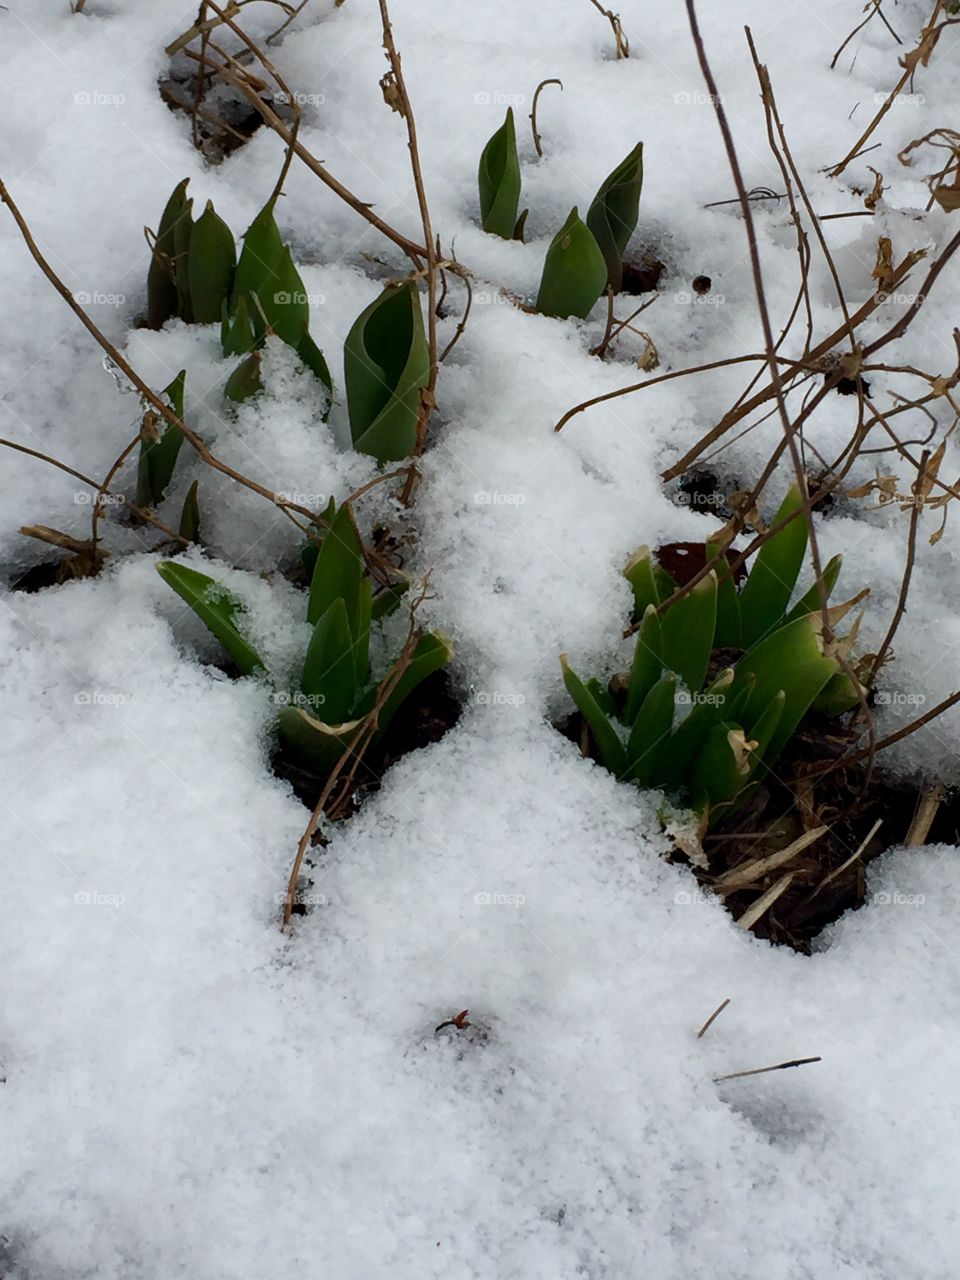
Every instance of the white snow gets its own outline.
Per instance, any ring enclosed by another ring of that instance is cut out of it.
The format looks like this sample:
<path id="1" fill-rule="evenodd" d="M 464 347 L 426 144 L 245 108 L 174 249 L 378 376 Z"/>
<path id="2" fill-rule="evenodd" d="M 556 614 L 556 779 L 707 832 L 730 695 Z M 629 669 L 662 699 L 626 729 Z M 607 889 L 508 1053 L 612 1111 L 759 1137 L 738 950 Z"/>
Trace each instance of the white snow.
<path id="1" fill-rule="evenodd" d="M 654 797 L 618 784 L 550 726 L 566 709 L 557 655 L 585 670 L 613 669 L 629 605 L 620 567 L 637 544 L 700 538 L 717 523 L 675 502 L 658 477 L 737 399 L 754 365 L 668 382 L 552 426 L 574 403 L 638 380 L 636 338 L 603 363 L 587 354 L 603 333 L 602 306 L 582 325 L 519 312 L 497 290 L 535 297 L 544 250 L 559 223 L 642 137 L 646 169 L 637 242 L 667 263 L 661 298 L 640 317 L 668 371 L 762 348 L 743 227 L 732 186 L 680 3 L 627 0 L 619 7 L 633 56 L 615 62 L 609 25 L 587 0 L 452 6 L 437 0 L 392 0 L 391 13 L 417 120 L 434 228 L 478 278 L 470 324 L 439 375 L 439 405 L 412 514 L 401 513 L 382 484 L 358 504 L 364 528 L 388 520 L 408 541 L 408 567 L 433 576 L 425 616 L 454 639 L 463 718 L 440 742 L 404 758 L 350 820 L 334 828 L 312 871 L 313 910 L 282 935 L 278 909 L 307 810 L 269 770 L 271 703 L 266 681 L 230 681 L 210 665 L 218 648 L 153 570 L 152 537 L 106 521 L 111 561 L 101 576 L 28 595 L 0 585 L 0 970 L 0 1273 L 8 1280 L 215 1280 L 238 1277 L 692 1280 L 945 1280 L 956 1275 L 960 1129 L 953 1097 L 960 1040 L 960 875 L 957 848 L 892 849 L 870 868 L 867 905 L 828 929 L 810 958 L 753 939 L 665 853 Z M 352 320 L 406 264 L 397 250 L 295 162 L 277 215 L 312 298 L 312 325 L 339 392 L 328 426 L 317 386 L 283 347 L 266 352 L 264 395 L 228 413 L 218 395 L 229 371 L 212 327 L 140 330 L 148 252 L 143 235 L 182 176 L 240 232 L 274 186 L 283 147 L 264 129 L 219 167 L 206 167 L 156 90 L 165 45 L 196 19 L 196 3 L 90 0 L 80 16 L 63 0 L 11 0 L 0 12 L 0 172 L 47 258 L 152 387 L 187 368 L 188 418 L 224 461 L 305 505 L 343 498 L 377 475 L 373 462 L 349 450 L 341 346 Z M 875 135 L 881 144 L 834 181 L 821 172 L 856 142 L 928 15 L 914 0 L 884 9 L 905 49 L 874 19 L 829 69 L 832 53 L 862 16 L 859 1 L 701 0 L 700 19 L 749 186 L 781 187 L 742 30 L 747 22 L 770 72 L 794 155 L 819 213 L 858 209 L 878 167 L 888 183 L 879 216 L 825 222 L 849 301 L 869 296 L 878 234 L 933 255 L 955 234 L 957 214 L 926 213 L 928 156 L 902 168 L 897 151 L 960 109 L 953 28 L 916 80 L 924 100 L 898 102 Z M 0 433 L 100 479 L 138 429 L 138 398 L 120 394 L 95 345 L 37 269 L 6 209 L 0 207 Z M 421 236 L 402 119 L 383 104 L 380 18 L 373 0 L 312 0 L 271 56 L 305 103 L 302 139 L 336 176 L 406 235 Z M 292 673 L 305 636 L 301 595 L 270 572 L 297 557 L 299 533 L 274 507 L 203 466 L 185 449 L 162 516 L 175 522 L 187 486 L 198 478 L 206 551 L 188 558 L 244 596 L 257 638 Z M 886 733 L 957 688 L 959 522 L 951 512 L 941 542 L 927 544 L 940 515 L 923 516 L 909 610 L 884 677 L 878 728 Z M 897 603 L 909 515 L 852 501 L 819 522 L 823 554 L 846 553 L 841 589 L 873 588 L 860 643 L 875 652 Z M 18 529 L 40 523 L 87 537 L 90 490 L 62 471 L 2 448 L 1 581 L 51 556 Z M 510 104 L 517 114 L 529 243 L 503 243 L 477 227 L 476 160 Z M 960 267 L 951 263 L 890 361 L 950 372 Z M 774 326 L 790 313 L 798 283 L 794 234 L 784 202 L 754 205 Z M 960 716 L 954 711 L 889 753 L 891 767 L 956 782 Z M 749 486 L 780 435 L 773 417 L 719 452 L 714 465 Z M 813 418 L 807 439 L 829 459 L 849 438 L 856 401 L 835 396 Z M 832 281 L 817 255 L 810 286 L 818 334 L 841 323 Z M 721 1074 L 818 1054 L 805 1068 L 714 1084 Z M 551 76 L 537 110 L 546 154 L 537 161 L 526 120 L 536 83 Z M 241 19 L 259 37 L 280 24 L 276 7 L 254 2 Z M 464 295 L 453 279 L 440 343 L 453 337 Z M 863 330 L 871 340 L 908 304 L 893 299 Z M 690 302 L 690 281 L 703 272 L 714 280 L 709 302 Z M 916 387 L 881 374 L 876 400 Z M 733 1001 L 701 1041 L 696 1031 L 725 996 Z M 951 440 L 941 474 L 960 475 L 960 454 Z M 433 1032 L 465 1008 L 471 1028 Z M 785 469 L 772 481 L 767 513 L 789 480 Z M 874 475 L 864 457 L 850 483 Z"/>

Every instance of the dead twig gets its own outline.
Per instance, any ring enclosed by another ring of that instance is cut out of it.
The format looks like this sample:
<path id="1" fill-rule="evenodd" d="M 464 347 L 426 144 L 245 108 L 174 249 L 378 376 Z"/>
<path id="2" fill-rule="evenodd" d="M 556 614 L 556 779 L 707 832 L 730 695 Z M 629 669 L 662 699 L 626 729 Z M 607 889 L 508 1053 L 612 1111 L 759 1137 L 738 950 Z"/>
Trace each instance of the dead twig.
<path id="1" fill-rule="evenodd" d="M 540 94 L 545 86 L 552 85 L 558 85 L 563 92 L 563 83 L 557 78 L 544 79 L 539 83 L 534 93 L 530 118 L 534 145 L 538 157 L 542 158 L 543 154 L 542 139 L 537 127 L 537 108 Z"/>
<path id="2" fill-rule="evenodd" d="M 730 1073 L 713 1079 L 713 1083 L 718 1083 L 734 1079 L 743 1078 L 771 1072 L 793 1068 L 822 1061 L 822 1057 L 816 1056 L 787 1061 L 773 1066 Z"/>
<path id="3" fill-rule="evenodd" d="M 713 1023 L 731 1002 L 729 998 L 725 998 L 709 1017 L 697 1033 L 697 1039 L 702 1039 Z"/>
<path id="4" fill-rule="evenodd" d="M 594 7 L 607 18 L 610 23 L 614 36 L 617 60 L 629 58 L 630 50 L 629 42 L 623 30 L 620 17 L 610 10 L 603 7 L 599 0 L 590 0 Z"/>

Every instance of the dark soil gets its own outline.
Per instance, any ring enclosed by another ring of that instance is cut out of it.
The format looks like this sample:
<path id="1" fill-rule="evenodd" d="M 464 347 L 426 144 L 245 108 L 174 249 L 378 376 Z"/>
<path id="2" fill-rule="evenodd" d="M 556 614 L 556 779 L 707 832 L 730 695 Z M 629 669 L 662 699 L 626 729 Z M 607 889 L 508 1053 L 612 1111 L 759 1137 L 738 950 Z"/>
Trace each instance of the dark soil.
<path id="1" fill-rule="evenodd" d="M 742 810 L 704 835 L 702 846 L 708 862 L 707 869 L 690 865 L 705 893 L 717 893 L 736 920 L 783 875 L 793 875 L 790 886 L 752 928 L 755 935 L 808 954 L 818 934 L 847 911 L 861 907 L 865 899 L 865 868 L 868 863 L 907 837 L 923 789 L 886 778 L 878 768 L 869 776 L 863 761 L 819 777 L 814 769 L 828 759 L 837 758 L 852 744 L 853 734 L 836 721 L 810 715 L 776 766 L 776 778 L 770 776 Z M 716 881 L 731 869 L 782 850 L 804 833 L 824 824 L 829 828 L 823 837 L 739 892 L 724 893 Z M 960 842 L 960 795 L 947 795 L 940 806 L 927 839 L 930 844 Z M 556 726 L 561 733 L 596 758 L 592 741 L 585 737 L 582 718 L 578 711 Z M 878 819 L 882 823 L 858 857 L 840 871 L 867 838 Z M 687 855 L 678 848 L 673 860 L 689 863 Z"/>
<path id="2" fill-rule="evenodd" d="M 623 264 L 622 274 L 621 293 L 634 296 L 638 296 L 657 291 L 665 269 L 665 264 L 651 255 L 646 255 L 638 262 Z"/>

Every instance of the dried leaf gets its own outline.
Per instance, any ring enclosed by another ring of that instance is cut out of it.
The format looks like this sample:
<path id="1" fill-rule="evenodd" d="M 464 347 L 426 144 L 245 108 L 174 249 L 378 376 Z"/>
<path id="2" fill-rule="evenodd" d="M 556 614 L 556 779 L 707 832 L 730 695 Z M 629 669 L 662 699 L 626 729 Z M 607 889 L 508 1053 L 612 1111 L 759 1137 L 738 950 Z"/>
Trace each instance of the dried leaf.
<path id="1" fill-rule="evenodd" d="M 888 237 L 879 237 L 875 266 L 871 276 L 878 281 L 879 289 L 884 292 L 888 292 L 892 288 L 895 277 L 895 271 L 892 256 L 892 240 Z"/>
<path id="2" fill-rule="evenodd" d="M 385 103 L 396 113 L 405 116 L 405 111 L 401 95 L 393 71 L 388 71 L 379 82 Z"/>

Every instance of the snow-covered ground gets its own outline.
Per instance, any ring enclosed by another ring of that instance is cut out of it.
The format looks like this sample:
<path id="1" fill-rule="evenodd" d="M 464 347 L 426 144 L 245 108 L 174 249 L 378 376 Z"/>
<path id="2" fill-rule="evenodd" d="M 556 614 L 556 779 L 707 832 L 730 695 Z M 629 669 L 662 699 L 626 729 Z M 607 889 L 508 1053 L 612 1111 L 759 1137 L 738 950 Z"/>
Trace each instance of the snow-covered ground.
<path id="1" fill-rule="evenodd" d="M 637 342 L 604 364 L 587 354 L 603 332 L 602 306 L 582 325 L 524 313 L 501 300 L 498 286 L 532 298 L 549 237 L 641 138 L 646 173 L 636 243 L 667 263 L 661 297 L 642 317 L 666 371 L 762 348 L 744 232 L 734 195 L 716 124 L 678 0 L 623 0 L 631 58 L 615 61 L 610 25 L 587 0 L 486 0 L 480 7 L 393 0 L 391 15 L 416 116 L 434 228 L 479 281 L 468 328 L 439 375 L 439 408 L 414 508 L 401 513 L 381 485 L 359 504 L 360 521 L 409 531 L 412 569 L 433 574 L 428 620 L 454 638 L 463 718 L 439 743 L 405 757 L 355 816 L 335 829 L 314 875 L 315 908 L 282 935 L 277 910 L 307 810 L 269 770 L 271 700 L 257 681 L 232 682 L 207 665 L 217 649 L 154 573 L 153 537 L 107 522 L 111 560 L 103 575 L 29 595 L 0 586 L 0 967 L 0 1276 L 13 1280 L 537 1278 L 945 1280 L 956 1275 L 960 1126 L 954 1101 L 960 1038 L 960 871 L 955 847 L 891 851 L 871 867 L 867 906 L 832 926 L 809 958 L 759 942 L 698 891 L 690 871 L 666 864 L 653 798 L 614 781 L 550 726 L 566 705 L 557 657 L 608 669 L 630 604 L 619 569 L 636 544 L 700 538 L 718 523 L 679 504 L 658 478 L 735 401 L 751 375 L 747 365 L 661 385 L 551 428 L 573 403 L 637 380 Z M 218 395 L 227 372 L 213 327 L 138 331 L 149 254 L 143 235 L 182 176 L 239 231 L 266 200 L 283 154 L 266 129 L 218 167 L 207 168 L 156 90 L 165 45 L 196 19 L 196 4 L 92 0 L 75 16 L 65 0 L 11 0 L 0 12 L 0 172 L 46 257 L 152 387 L 188 368 L 188 418 L 227 463 L 311 507 L 348 494 L 377 474 L 374 462 L 349 451 L 341 347 L 350 324 L 387 279 L 407 270 L 400 253 L 296 163 L 277 214 L 312 299 L 312 327 L 340 390 L 327 427 L 316 386 L 284 349 L 268 351 L 265 395 L 225 416 Z M 869 297 L 878 235 L 934 255 L 956 231 L 958 214 L 927 213 L 926 162 L 902 168 L 896 152 L 960 110 L 954 27 L 875 134 L 881 145 L 834 180 L 821 171 L 847 153 L 896 79 L 930 9 L 911 0 L 887 8 L 904 47 L 873 20 L 829 69 L 834 50 L 863 16 L 859 0 L 704 0 L 699 17 L 749 186 L 780 189 L 742 25 L 768 65 L 795 159 L 820 214 L 862 209 L 871 163 L 887 180 L 878 216 L 825 222 L 849 302 Z M 120 393 L 91 338 L 38 271 L 7 211 L 0 206 L 0 433 L 99 479 L 138 430 L 138 398 Z M 303 140 L 334 174 L 407 236 L 421 235 L 402 119 L 386 108 L 377 82 L 386 68 L 375 0 L 311 0 L 272 56 L 304 102 Z M 257 576 L 296 554 L 297 532 L 271 505 L 206 468 L 185 449 L 163 516 L 174 524 L 187 487 L 199 478 L 207 561 L 246 598 L 257 633 L 291 664 L 302 640 L 301 606 L 289 585 Z M 957 518 L 928 546 L 939 516 L 923 516 L 910 602 L 877 723 L 885 733 L 958 687 Z M 87 537 L 91 490 L 37 459 L 0 448 L 0 559 L 4 584 L 50 553 L 18 530 L 39 523 Z M 819 524 L 824 553 L 845 552 L 844 586 L 873 588 L 861 645 L 880 644 L 899 593 L 909 517 L 849 503 Z M 528 220 L 526 245 L 484 236 L 477 223 L 476 159 L 510 104 L 516 110 Z M 896 351 L 896 363 L 950 372 L 960 268 L 951 263 Z M 778 329 L 798 290 L 795 236 L 784 201 L 755 205 L 769 304 Z M 896 769 L 957 781 L 960 716 L 951 713 L 889 754 Z M 774 418 L 725 448 L 713 465 L 750 487 L 780 434 Z M 833 457 L 851 433 L 856 402 L 832 395 L 812 421 L 807 439 Z M 815 254 L 810 289 L 820 335 L 842 320 L 829 273 Z M 713 1084 L 725 1073 L 815 1054 L 823 1061 L 798 1070 Z M 535 85 L 550 76 L 538 109 L 545 156 L 538 161 L 526 122 Z M 241 19 L 258 36 L 278 26 L 277 9 L 253 2 Z M 874 338 L 907 303 L 894 298 L 863 330 Z M 463 299 L 455 281 L 440 343 L 453 336 Z M 434 1026 L 465 1008 L 469 1032 L 434 1035 Z M 696 1031 L 725 996 L 733 1002 L 701 1041 Z M 691 279 L 706 273 L 712 294 L 692 303 Z M 874 459 L 863 458 L 850 482 L 870 480 Z M 877 376 L 874 399 L 905 387 Z M 952 442 L 941 473 L 960 474 Z"/>

